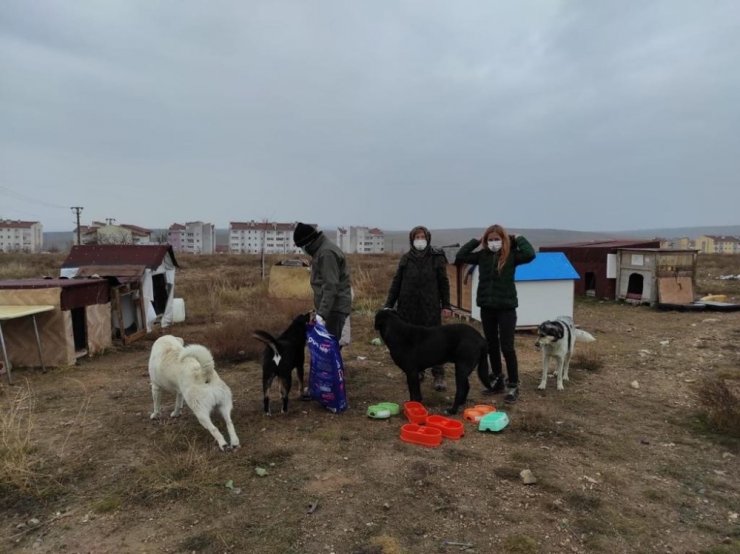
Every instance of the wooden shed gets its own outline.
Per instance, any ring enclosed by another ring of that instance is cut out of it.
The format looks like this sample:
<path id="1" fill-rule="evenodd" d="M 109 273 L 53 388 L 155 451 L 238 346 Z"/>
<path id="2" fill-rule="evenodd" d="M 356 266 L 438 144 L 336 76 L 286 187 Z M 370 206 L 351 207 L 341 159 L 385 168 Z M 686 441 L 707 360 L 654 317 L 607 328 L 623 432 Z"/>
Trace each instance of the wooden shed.
<path id="1" fill-rule="evenodd" d="M 111 308 L 108 282 L 103 279 L 22 279 L 0 281 L 0 305 L 13 306 L 53 306 L 54 310 L 36 315 L 44 364 L 48 366 L 62 366 L 75 364 L 77 358 L 98 353 L 111 346 Z M 11 365 L 34 367 L 40 365 L 32 322 L 28 319 L 7 321 L 3 326 L 4 336 Z"/>
<path id="2" fill-rule="evenodd" d="M 616 298 L 616 281 L 617 253 L 620 248 L 660 248 L 660 240 L 619 239 L 621 240 L 596 241 L 555 245 L 540 247 L 539 252 L 563 252 L 577 272 L 580 278 L 575 284 L 575 294 L 591 296 L 612 300 Z"/>
<path id="3" fill-rule="evenodd" d="M 696 264 L 698 251 L 689 249 L 681 250 L 654 248 L 619 248 L 617 255 L 616 286 L 616 299 L 653 305 L 664 304 L 686 305 L 694 302 Z"/>

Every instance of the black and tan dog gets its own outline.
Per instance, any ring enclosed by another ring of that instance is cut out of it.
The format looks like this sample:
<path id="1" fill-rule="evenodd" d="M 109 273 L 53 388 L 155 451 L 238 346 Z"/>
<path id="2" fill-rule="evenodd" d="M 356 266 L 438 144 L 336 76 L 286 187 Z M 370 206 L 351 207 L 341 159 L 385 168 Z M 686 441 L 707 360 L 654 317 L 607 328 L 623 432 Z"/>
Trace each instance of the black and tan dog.
<path id="1" fill-rule="evenodd" d="M 279 379 L 282 402 L 282 413 L 287 412 L 288 404 L 288 397 L 292 384 L 292 370 L 296 370 L 301 392 L 304 390 L 304 369 L 306 334 L 306 327 L 310 319 L 310 313 L 298 315 L 286 330 L 277 339 L 267 332 L 260 330 L 253 331 L 252 336 L 267 345 L 262 359 L 263 379 L 264 410 L 265 414 L 270 415 L 270 408 L 269 389 L 275 377 Z"/>
<path id="2" fill-rule="evenodd" d="M 406 374 L 410 398 L 413 401 L 422 401 L 419 377 L 419 373 L 427 368 L 449 362 L 455 364 L 455 375 L 456 391 L 453 405 L 446 412 L 454 415 L 466 401 L 469 391 L 469 376 L 476 366 L 480 380 L 486 388 L 491 389 L 487 342 L 476 329 L 466 324 L 453 324 L 430 327 L 414 325 L 404 322 L 394 310 L 384 309 L 376 313 L 374 325 L 388 348 L 392 359 Z"/>

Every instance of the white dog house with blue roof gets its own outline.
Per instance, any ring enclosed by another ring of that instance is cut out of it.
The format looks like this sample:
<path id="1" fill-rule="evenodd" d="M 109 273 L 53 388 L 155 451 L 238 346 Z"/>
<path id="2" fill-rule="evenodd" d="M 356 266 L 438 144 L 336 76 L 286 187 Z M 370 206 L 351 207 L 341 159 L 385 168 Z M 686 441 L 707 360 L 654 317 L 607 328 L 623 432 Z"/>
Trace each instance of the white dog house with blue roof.
<path id="1" fill-rule="evenodd" d="M 517 311 L 517 328 L 534 328 L 544 321 L 561 316 L 573 317 L 574 299 L 574 282 L 579 279 L 579 275 L 563 252 L 540 252 L 532 262 L 516 267 L 515 279 L 519 304 Z M 473 319 L 480 321 L 480 309 L 475 301 L 478 284 L 478 267 L 475 266 L 472 275 L 470 314 Z"/>

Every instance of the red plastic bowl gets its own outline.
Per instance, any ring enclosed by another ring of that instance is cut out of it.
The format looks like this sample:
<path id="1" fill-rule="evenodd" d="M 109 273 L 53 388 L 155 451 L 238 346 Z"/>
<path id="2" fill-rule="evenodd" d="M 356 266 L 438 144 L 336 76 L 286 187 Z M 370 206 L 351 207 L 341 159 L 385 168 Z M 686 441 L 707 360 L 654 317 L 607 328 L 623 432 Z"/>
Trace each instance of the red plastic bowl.
<path id="1" fill-rule="evenodd" d="M 439 415 L 431 415 L 426 418 L 426 424 L 427 426 L 439 429 L 444 437 L 453 440 L 459 440 L 464 434 L 464 427 L 462 422 Z"/>
<path id="2" fill-rule="evenodd" d="M 436 447 L 440 445 L 442 441 L 442 434 L 441 430 L 433 427 L 419 425 L 412 423 L 402 425 L 400 436 L 401 440 L 405 442 L 427 447 Z"/>
<path id="3" fill-rule="evenodd" d="M 424 406 L 419 402 L 409 401 L 404 403 L 404 414 L 411 423 L 420 424 L 418 425 L 424 424 L 428 415 L 428 412 Z"/>

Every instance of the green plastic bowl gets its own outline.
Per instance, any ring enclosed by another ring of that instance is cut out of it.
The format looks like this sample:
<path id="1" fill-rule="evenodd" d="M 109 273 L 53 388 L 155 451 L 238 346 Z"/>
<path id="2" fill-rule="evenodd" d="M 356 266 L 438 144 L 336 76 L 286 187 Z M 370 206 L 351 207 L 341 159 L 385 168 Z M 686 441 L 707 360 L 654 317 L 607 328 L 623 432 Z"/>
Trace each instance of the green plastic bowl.
<path id="1" fill-rule="evenodd" d="M 400 412 L 400 408 L 399 404 L 391 402 L 382 402 L 376 405 L 379 409 L 388 410 L 390 411 L 391 415 L 398 415 Z"/>
<path id="2" fill-rule="evenodd" d="M 367 416 L 376 419 L 385 419 L 389 418 L 393 415 L 398 415 L 400 412 L 400 408 L 398 404 L 387 402 L 382 402 L 368 407 Z"/>

